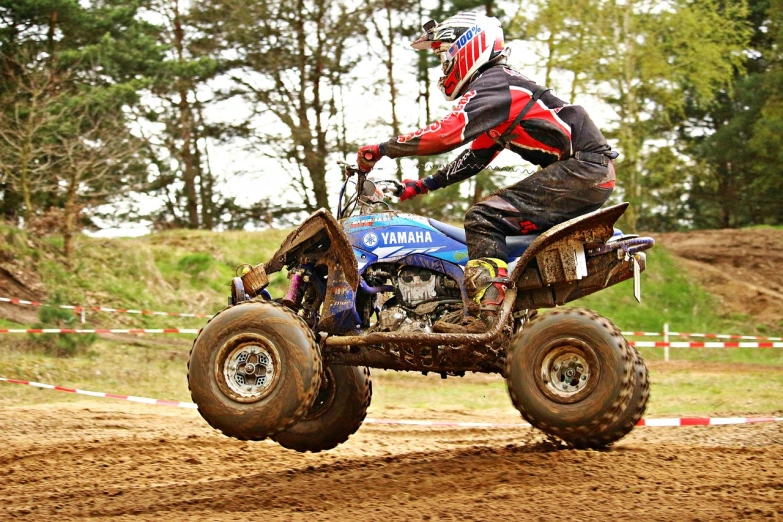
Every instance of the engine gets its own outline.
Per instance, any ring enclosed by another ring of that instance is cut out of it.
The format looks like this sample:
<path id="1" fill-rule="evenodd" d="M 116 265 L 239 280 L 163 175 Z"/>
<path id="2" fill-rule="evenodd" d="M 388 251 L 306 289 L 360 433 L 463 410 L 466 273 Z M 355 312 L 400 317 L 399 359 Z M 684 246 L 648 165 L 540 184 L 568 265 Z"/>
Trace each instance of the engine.
<path id="1" fill-rule="evenodd" d="M 385 270 L 367 271 L 377 281 L 392 282 L 395 289 L 394 296 L 383 303 L 374 329 L 381 331 L 432 332 L 431 326 L 444 312 L 461 307 L 462 300 L 458 283 L 446 275 L 424 268 L 409 266 L 404 266 L 395 271 Z"/>

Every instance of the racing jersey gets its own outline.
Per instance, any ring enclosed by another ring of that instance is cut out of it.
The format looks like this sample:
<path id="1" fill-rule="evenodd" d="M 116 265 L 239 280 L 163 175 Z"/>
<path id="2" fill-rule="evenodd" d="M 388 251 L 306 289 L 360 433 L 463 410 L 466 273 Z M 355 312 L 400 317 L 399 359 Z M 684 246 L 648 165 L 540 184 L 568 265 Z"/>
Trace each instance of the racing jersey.
<path id="1" fill-rule="evenodd" d="M 431 189 L 444 187 L 468 178 L 483 170 L 504 148 L 496 141 L 514 121 L 531 99 L 535 91 L 542 87 L 505 65 L 491 67 L 473 81 L 452 111 L 444 118 L 423 128 L 380 144 L 380 153 L 392 158 L 445 153 L 472 141 L 472 146 L 423 182 Z M 530 163 L 545 167 L 557 161 L 570 158 L 578 151 L 607 154 L 611 149 L 601 132 L 581 106 L 568 104 L 547 90 L 530 109 L 508 139 L 508 148 Z"/>

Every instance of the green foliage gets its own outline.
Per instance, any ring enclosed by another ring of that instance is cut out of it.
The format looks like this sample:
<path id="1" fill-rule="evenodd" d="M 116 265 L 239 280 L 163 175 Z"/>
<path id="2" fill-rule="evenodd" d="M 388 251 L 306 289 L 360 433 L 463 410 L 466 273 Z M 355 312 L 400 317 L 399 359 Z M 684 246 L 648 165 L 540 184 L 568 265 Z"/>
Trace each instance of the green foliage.
<path id="1" fill-rule="evenodd" d="M 203 277 L 203 273 L 205 272 L 213 266 L 215 261 L 211 255 L 204 253 L 185 254 L 179 261 L 178 264 L 179 269 L 191 275 L 191 278 L 196 279 Z"/>
<path id="2" fill-rule="evenodd" d="M 687 214 L 683 209 L 683 198 L 688 192 L 687 160 L 676 148 L 672 150 L 677 122 L 681 121 L 687 107 L 707 107 L 719 91 L 731 92 L 734 71 L 742 65 L 750 33 L 747 27 L 747 8 L 743 0 L 726 2 L 711 0 L 695 2 L 679 0 L 663 4 L 649 0 L 633 0 L 620 3 L 610 0 L 585 1 L 558 0 L 535 3 L 534 10 L 525 2 L 511 28 L 539 42 L 546 83 L 552 82 L 556 72 L 565 72 L 569 82 L 557 86 L 570 93 L 572 101 L 587 94 L 606 102 L 617 112 L 617 127 L 606 134 L 617 141 L 621 157 L 617 163 L 619 196 L 632 204 L 623 219 L 623 227 L 633 232 L 639 225 L 670 229 L 685 225 Z"/>
<path id="3" fill-rule="evenodd" d="M 690 182 L 691 188 L 687 204 L 694 227 L 739 227 L 754 224 L 783 224 L 780 198 L 783 182 L 779 167 L 783 154 L 783 106 L 781 94 L 783 62 L 781 28 L 783 24 L 783 9 L 778 2 L 751 2 L 747 20 L 753 31 L 746 53 L 749 57 L 743 66 L 735 71 L 732 89 L 719 92 L 711 104 L 706 107 L 689 106 L 686 111 L 688 118 L 681 126 L 680 133 L 684 149 L 696 159 Z"/>
<path id="4" fill-rule="evenodd" d="M 85 354 L 87 349 L 97 340 L 97 336 L 93 334 L 29 334 L 30 342 L 43 350 L 46 354 L 58 357 L 72 357 Z M 73 310 L 50 307 L 40 307 L 39 312 L 39 322 L 31 328 L 77 328 L 78 317 Z M 61 304 L 61 297 L 58 293 L 50 300 L 51 304 Z"/>
<path id="5" fill-rule="evenodd" d="M 140 141 L 127 131 L 128 109 L 137 104 L 154 71 L 151 65 L 162 58 L 165 49 L 156 41 L 158 27 L 139 18 L 141 4 L 114 0 L 81 3 L 70 0 L 23 0 L 0 4 L 2 27 L 0 31 L 0 186 L 0 214 L 12 222 L 24 219 L 25 226 L 30 226 L 36 218 L 52 209 L 62 209 L 59 225 L 65 238 L 64 247 L 68 255 L 72 233 L 89 224 L 89 218 L 96 207 L 116 200 L 138 182 L 137 172 L 144 168 L 135 153 Z"/>

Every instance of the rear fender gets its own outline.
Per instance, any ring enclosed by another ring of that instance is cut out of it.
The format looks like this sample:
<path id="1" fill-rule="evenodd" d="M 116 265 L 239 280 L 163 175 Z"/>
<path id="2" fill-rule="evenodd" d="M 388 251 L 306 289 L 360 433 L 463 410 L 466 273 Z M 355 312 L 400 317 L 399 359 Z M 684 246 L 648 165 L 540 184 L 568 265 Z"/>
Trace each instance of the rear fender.
<path id="1" fill-rule="evenodd" d="M 325 295 L 321 310 L 319 329 L 331 333 L 352 330 L 361 322 L 355 308 L 355 299 L 359 278 L 358 265 L 352 248 L 340 225 L 328 210 L 319 209 L 308 217 L 302 224 L 289 235 L 264 267 L 267 274 L 277 272 L 287 265 L 301 265 L 307 263 L 326 266 L 328 271 Z"/>
<path id="2" fill-rule="evenodd" d="M 603 272 L 611 267 L 599 267 L 591 260 L 587 259 L 585 244 L 602 244 L 612 237 L 614 225 L 628 207 L 628 203 L 621 203 L 569 220 L 550 229 L 539 236 L 519 259 L 510 279 L 519 291 L 517 298 L 517 308 L 538 308 L 562 304 L 577 292 L 570 291 L 565 293 L 559 291 L 560 286 L 571 290 L 587 280 L 598 269 Z"/>

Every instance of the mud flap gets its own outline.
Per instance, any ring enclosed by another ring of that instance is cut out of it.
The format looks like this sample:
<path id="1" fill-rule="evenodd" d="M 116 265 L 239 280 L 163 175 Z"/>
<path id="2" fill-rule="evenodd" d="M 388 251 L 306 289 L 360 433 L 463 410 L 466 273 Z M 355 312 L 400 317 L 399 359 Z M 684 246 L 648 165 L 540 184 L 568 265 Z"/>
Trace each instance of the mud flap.
<path id="1" fill-rule="evenodd" d="M 635 255 L 631 257 L 631 261 L 633 265 L 634 293 L 634 297 L 636 298 L 637 302 L 641 303 L 641 268 L 638 260 Z"/>

